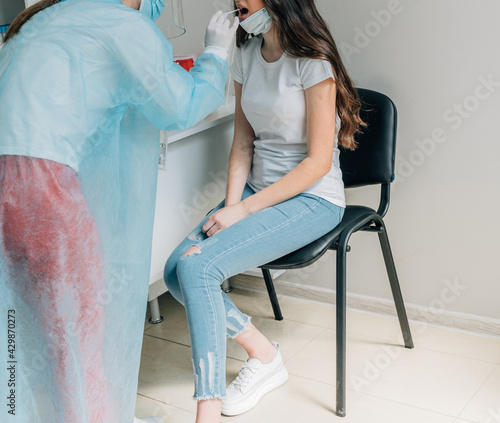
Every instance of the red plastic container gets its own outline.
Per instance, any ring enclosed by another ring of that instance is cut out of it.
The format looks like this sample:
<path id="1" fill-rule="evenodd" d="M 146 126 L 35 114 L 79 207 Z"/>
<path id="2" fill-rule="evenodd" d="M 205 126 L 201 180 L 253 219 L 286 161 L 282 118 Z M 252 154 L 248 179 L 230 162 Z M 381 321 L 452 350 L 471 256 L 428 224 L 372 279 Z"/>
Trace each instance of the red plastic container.
<path id="1" fill-rule="evenodd" d="M 195 57 L 191 56 L 184 56 L 182 57 L 174 57 L 174 61 L 177 63 L 187 71 L 189 71 L 193 66 L 194 68 L 194 63 Z"/>

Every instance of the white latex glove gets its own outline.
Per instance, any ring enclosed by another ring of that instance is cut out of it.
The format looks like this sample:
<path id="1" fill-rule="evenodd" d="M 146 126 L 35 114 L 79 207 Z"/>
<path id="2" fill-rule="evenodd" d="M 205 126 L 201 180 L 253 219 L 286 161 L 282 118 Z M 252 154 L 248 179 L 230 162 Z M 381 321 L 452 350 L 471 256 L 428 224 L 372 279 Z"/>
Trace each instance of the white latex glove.
<path id="1" fill-rule="evenodd" d="M 223 13 L 222 11 L 217 11 L 212 17 L 208 25 L 205 37 L 205 53 L 212 53 L 217 55 L 225 60 L 227 59 L 227 55 L 232 43 L 233 38 L 239 25 L 239 18 L 235 17 L 233 25 L 230 27 L 230 21 L 227 14 Z"/>

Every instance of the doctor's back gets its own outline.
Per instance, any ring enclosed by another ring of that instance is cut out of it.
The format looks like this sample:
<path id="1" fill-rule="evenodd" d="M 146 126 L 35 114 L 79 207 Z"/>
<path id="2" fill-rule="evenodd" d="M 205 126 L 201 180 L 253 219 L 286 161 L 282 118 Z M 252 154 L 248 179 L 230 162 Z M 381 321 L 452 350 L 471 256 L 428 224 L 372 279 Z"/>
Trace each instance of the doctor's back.
<path id="1" fill-rule="evenodd" d="M 70 0 L 49 7 L 33 16 L 0 51 L 0 155 L 23 155 L 57 161 L 78 170 L 79 163 L 98 144 L 119 135 L 119 126 L 123 115 L 130 106 L 134 106 L 159 129 L 176 129 L 192 125 L 214 110 L 214 98 L 218 106 L 223 103 L 227 64 L 213 55 L 204 55 L 190 75 L 172 61 L 172 47 L 152 20 L 140 12 L 123 5 L 120 0 Z M 204 97 L 211 97 L 211 104 L 205 104 Z"/>

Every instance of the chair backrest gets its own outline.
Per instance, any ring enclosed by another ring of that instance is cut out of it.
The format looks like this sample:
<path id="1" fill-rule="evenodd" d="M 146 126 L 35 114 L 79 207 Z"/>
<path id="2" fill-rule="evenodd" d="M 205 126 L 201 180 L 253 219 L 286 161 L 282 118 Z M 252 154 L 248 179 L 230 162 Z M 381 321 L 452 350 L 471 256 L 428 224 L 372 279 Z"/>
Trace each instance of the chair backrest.
<path id="1" fill-rule="evenodd" d="M 363 121 L 367 123 L 367 127 L 362 128 L 362 133 L 356 135 L 358 147 L 353 151 L 342 149 L 340 156 L 340 166 L 342 170 L 344 183 L 346 188 L 377 184 L 390 184 L 394 179 L 397 122 L 397 110 L 393 102 L 386 95 L 366 89 L 357 89 L 362 105 L 360 115 Z"/>

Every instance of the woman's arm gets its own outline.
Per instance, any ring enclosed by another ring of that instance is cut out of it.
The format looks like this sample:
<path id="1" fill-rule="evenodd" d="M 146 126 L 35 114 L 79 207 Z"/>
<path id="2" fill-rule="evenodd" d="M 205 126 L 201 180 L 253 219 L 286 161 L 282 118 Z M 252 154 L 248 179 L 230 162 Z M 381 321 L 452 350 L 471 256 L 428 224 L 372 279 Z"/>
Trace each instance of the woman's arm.
<path id="1" fill-rule="evenodd" d="M 235 82 L 235 123 L 234 136 L 229 159 L 228 170 L 228 178 L 226 192 L 226 206 L 228 206 L 239 203 L 251 169 L 254 147 L 255 133 L 246 118 L 241 107 L 241 102 L 242 84 Z"/>
<path id="2" fill-rule="evenodd" d="M 334 80 L 330 78 L 306 90 L 307 126 L 307 144 L 308 156 L 287 174 L 271 185 L 240 202 L 224 208 L 212 215 L 203 227 L 206 234 L 211 236 L 251 214 L 289 199 L 302 192 L 329 172 L 331 168 L 334 147 L 336 112 L 335 104 L 336 92 L 336 86 Z"/>

